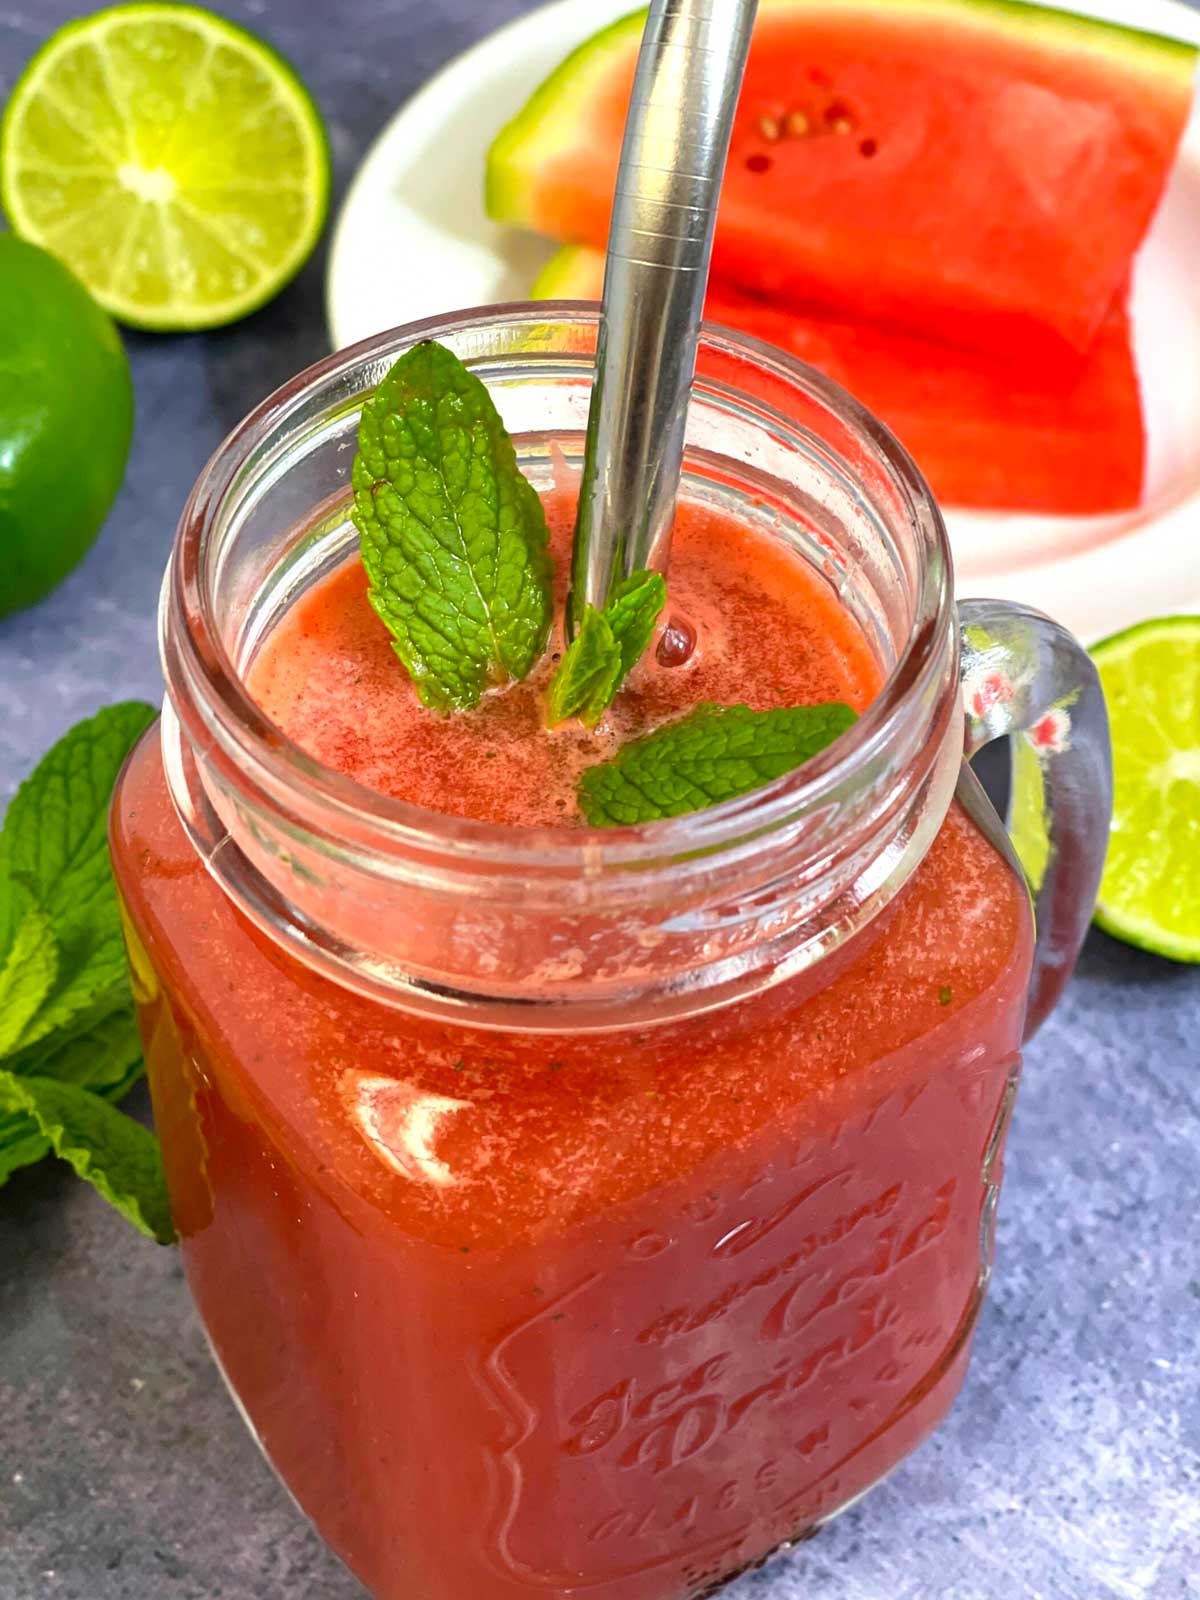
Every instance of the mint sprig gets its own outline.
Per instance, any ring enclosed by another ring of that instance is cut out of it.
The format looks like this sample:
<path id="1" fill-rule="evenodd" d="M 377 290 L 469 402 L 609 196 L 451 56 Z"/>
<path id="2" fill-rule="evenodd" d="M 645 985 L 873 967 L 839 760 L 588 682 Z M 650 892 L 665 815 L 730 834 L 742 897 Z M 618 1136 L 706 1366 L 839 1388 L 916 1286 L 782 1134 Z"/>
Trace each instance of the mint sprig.
<path id="1" fill-rule="evenodd" d="M 392 634 L 395 649 L 425 706 L 442 711 L 470 709 L 490 686 L 525 677 L 545 649 L 552 608 L 552 569 L 545 516 L 538 494 L 519 469 L 514 448 L 485 385 L 444 346 L 426 340 L 399 358 L 362 410 L 352 478 L 356 524 L 373 606 Z"/>
<path id="2" fill-rule="evenodd" d="M 166 1242 L 172 1235 L 161 1164 L 153 1134 L 114 1107 L 144 1072 L 126 971 L 120 917 L 107 848 L 108 807 L 114 783 L 128 752 L 157 714 L 151 706 L 130 702 L 110 707 L 73 728 L 46 756 L 13 797 L 0 832 L 0 1185 L 16 1170 L 54 1152 L 67 1161 L 144 1232 Z"/>
<path id="3" fill-rule="evenodd" d="M 594 726 L 612 702 L 625 679 L 645 650 L 666 600 L 666 584 L 661 574 L 640 570 L 615 585 L 603 610 L 587 605 L 577 635 L 567 649 L 550 685 L 548 700 L 548 721 L 552 727 L 573 716 L 589 727 Z"/>
<path id="4" fill-rule="evenodd" d="M 449 349 L 427 340 L 401 356 L 363 407 L 352 474 L 354 509 L 370 599 L 425 705 L 440 711 L 469 710 L 489 688 L 526 677 L 544 650 L 551 622 L 553 569 L 542 502 L 519 468 L 514 447 L 485 386 Z M 849 727 L 855 714 L 840 703 L 756 712 L 747 707 L 704 704 L 681 720 L 623 748 L 613 760 L 585 771 L 578 783 L 577 798 L 585 818 L 596 827 L 632 824 L 694 811 L 751 790 L 803 763 Z M 663 576 L 640 570 L 616 585 L 602 611 L 590 605 L 548 688 L 547 719 L 551 727 L 573 716 L 594 727 L 642 655 L 666 600 Z"/>
<path id="5" fill-rule="evenodd" d="M 840 702 L 756 712 L 745 705 L 721 706 L 704 702 L 688 715 L 624 746 L 612 760 L 586 769 L 578 781 L 576 798 L 589 824 L 600 827 L 630 825 L 689 813 L 748 792 L 792 770 L 813 757 L 853 724 L 856 714 Z"/>

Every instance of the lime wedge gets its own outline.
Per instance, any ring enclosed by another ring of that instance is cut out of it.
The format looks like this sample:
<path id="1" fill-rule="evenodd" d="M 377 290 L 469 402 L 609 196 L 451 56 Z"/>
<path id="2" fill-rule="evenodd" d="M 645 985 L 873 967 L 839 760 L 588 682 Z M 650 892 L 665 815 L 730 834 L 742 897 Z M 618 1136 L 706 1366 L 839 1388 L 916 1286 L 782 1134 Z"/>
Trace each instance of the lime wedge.
<path id="1" fill-rule="evenodd" d="M 1200 616 L 1176 616 L 1137 625 L 1104 641 L 1092 650 L 1107 699 L 1112 731 L 1115 787 L 1113 829 L 1097 910 L 1098 925 L 1119 939 L 1178 961 L 1200 962 Z"/>
<path id="2" fill-rule="evenodd" d="M 34 57 L 11 94 L 0 131 L 0 197 L 15 232 L 45 247 L 68 265 L 112 315 L 135 326 L 153 329 L 199 329 L 230 322 L 265 303 L 295 274 L 315 245 L 328 210 L 329 149 L 319 112 L 301 81 L 282 59 L 249 32 L 196 6 L 154 1 L 115 6 L 63 27 Z"/>

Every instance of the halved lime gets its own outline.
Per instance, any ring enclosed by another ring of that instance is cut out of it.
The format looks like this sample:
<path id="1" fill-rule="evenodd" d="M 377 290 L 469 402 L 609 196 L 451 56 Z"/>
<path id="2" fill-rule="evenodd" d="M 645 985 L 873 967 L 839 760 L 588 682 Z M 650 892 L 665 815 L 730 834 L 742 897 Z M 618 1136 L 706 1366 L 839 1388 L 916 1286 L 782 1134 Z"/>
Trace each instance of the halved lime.
<path id="1" fill-rule="evenodd" d="M 1115 788 L 1112 836 L 1097 909 L 1097 923 L 1116 938 L 1179 961 L 1200 962 L 1200 616 L 1174 616 L 1137 625 L 1102 642 L 1092 650 L 1106 696 L 1112 731 Z"/>
<path id="2" fill-rule="evenodd" d="M 296 273 L 316 243 L 327 213 L 330 180 L 328 145 L 319 112 L 300 79 L 278 55 L 247 31 L 196 6 L 150 0 L 109 8 L 64 27 L 35 56 L 13 90 L 0 130 L 0 197 L 14 230 L 62 259 L 111 313 L 131 325 L 153 329 L 199 329 L 230 322 L 266 302 Z"/>

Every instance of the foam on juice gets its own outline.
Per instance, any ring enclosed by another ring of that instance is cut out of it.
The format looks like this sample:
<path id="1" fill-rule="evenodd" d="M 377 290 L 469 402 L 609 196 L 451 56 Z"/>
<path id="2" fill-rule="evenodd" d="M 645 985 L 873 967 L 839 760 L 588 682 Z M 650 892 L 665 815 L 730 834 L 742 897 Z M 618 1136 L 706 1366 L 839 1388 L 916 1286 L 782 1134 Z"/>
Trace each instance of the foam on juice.
<path id="1" fill-rule="evenodd" d="M 295 604 L 268 637 L 251 670 L 248 688 L 273 720 L 313 758 L 377 791 L 433 810 L 511 825 L 578 825 L 574 783 L 584 767 L 612 756 L 620 744 L 682 714 L 703 700 L 749 704 L 757 709 L 841 699 L 860 712 L 879 686 L 880 671 L 860 631 L 827 585 L 800 557 L 719 511 L 685 506 L 675 528 L 664 624 L 673 615 L 684 617 L 696 635 L 695 647 L 682 665 L 662 666 L 652 644 L 599 728 L 590 732 L 573 721 L 551 731 L 544 726 L 544 690 L 564 647 L 557 626 L 546 656 L 527 680 L 491 694 L 470 714 L 441 716 L 423 707 L 382 623 L 366 601 L 366 574 L 353 558 Z M 574 505 L 569 494 L 559 490 L 546 500 L 556 566 L 559 615 L 566 586 Z"/>

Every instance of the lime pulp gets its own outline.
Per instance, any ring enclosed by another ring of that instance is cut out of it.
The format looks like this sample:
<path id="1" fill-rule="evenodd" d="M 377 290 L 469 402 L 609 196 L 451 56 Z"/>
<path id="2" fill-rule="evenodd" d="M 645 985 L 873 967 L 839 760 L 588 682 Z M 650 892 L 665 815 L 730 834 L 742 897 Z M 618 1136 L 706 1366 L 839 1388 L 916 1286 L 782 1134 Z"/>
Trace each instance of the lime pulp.
<path id="1" fill-rule="evenodd" d="M 1137 625 L 1100 643 L 1092 650 L 1107 700 L 1112 733 L 1114 769 L 1114 812 L 1109 851 L 1098 900 L 1097 923 L 1116 938 L 1178 961 L 1200 962 L 1200 616 L 1174 616 Z"/>

